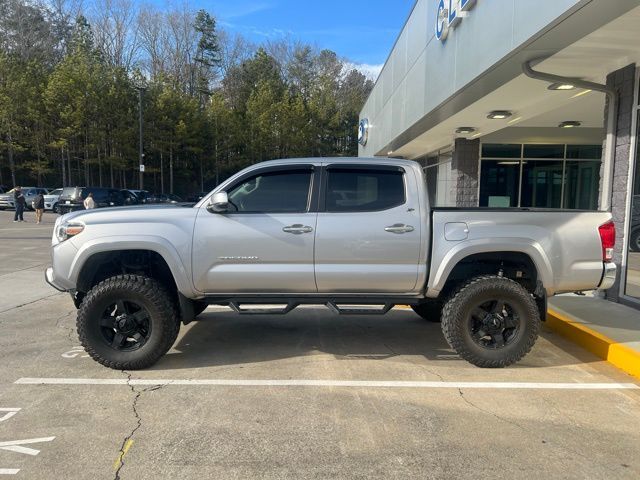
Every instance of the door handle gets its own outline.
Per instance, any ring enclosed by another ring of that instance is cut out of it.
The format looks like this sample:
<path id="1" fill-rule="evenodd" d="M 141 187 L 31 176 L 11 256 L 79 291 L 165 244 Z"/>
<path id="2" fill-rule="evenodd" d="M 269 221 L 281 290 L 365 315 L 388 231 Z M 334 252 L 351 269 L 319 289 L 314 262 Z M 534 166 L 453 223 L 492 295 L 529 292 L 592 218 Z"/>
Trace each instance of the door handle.
<path id="1" fill-rule="evenodd" d="M 313 228 L 309 226 L 305 226 L 301 224 L 293 224 L 295 225 L 286 226 L 282 229 L 284 232 L 298 235 L 299 234 L 309 233 L 313 231 Z"/>
<path id="2" fill-rule="evenodd" d="M 414 227 L 410 225 L 407 225 L 398 223 L 391 226 L 385 227 L 384 231 L 397 234 L 401 234 L 408 233 L 414 231 Z"/>

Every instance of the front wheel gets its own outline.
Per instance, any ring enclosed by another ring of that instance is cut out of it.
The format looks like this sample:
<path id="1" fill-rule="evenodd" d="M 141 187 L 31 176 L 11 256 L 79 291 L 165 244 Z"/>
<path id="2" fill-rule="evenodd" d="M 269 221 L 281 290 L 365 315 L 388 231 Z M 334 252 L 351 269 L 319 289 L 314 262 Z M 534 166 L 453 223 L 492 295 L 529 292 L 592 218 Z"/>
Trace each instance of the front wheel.
<path id="1" fill-rule="evenodd" d="M 99 363 L 110 368 L 120 370 L 133 370 L 146 368 L 157 362 L 171 347 L 176 340 L 179 329 L 179 323 L 175 305 L 171 300 L 172 297 L 160 283 L 153 279 L 137 275 L 119 275 L 102 281 L 88 292 L 81 303 L 77 319 L 77 328 L 80 341 L 88 354 Z"/>
<path id="2" fill-rule="evenodd" d="M 518 283 L 510 279 L 494 275 L 487 275 L 474 278 L 462 285 L 444 306 L 442 317 L 442 328 L 445 338 L 449 344 L 462 358 L 479 367 L 492 368 L 506 367 L 520 360 L 531 350 L 538 336 L 541 324 L 539 311 L 533 296 Z"/>

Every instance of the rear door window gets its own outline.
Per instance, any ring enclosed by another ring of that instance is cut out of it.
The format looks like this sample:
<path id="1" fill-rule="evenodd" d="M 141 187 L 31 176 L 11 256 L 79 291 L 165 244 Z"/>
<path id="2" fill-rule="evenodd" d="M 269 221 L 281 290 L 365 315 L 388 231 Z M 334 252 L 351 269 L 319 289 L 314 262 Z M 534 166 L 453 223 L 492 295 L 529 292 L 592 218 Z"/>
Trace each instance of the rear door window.
<path id="1" fill-rule="evenodd" d="M 361 212 L 386 210 L 404 204 L 406 200 L 404 181 L 404 172 L 397 169 L 372 169 L 360 168 L 328 167 L 327 172 L 327 181 L 325 203 L 327 212 Z"/>

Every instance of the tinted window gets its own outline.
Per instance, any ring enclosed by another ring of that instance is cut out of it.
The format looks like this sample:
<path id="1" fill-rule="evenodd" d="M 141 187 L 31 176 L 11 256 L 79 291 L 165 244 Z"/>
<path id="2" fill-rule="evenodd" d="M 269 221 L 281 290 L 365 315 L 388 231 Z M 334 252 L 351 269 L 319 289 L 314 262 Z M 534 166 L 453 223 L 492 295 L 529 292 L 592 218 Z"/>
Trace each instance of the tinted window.
<path id="1" fill-rule="evenodd" d="M 602 156 L 602 145 L 567 145 L 567 150 L 566 159 L 591 159 L 600 160 Z"/>
<path id="2" fill-rule="evenodd" d="M 403 177 L 403 172 L 395 171 L 356 169 L 329 169 L 328 174 L 326 198 L 326 210 L 332 212 L 344 212 L 375 211 L 387 209 L 403 204 L 405 200 L 405 193 Z"/>
<path id="3" fill-rule="evenodd" d="M 521 144 L 482 144 L 482 156 L 490 158 L 520 158 L 521 154 Z"/>
<path id="4" fill-rule="evenodd" d="M 86 189 L 86 196 L 84 194 L 83 197 L 84 199 L 90 193 L 93 193 L 93 196 L 94 202 L 104 202 L 108 201 L 108 194 L 107 190 L 100 189 L 96 189 L 90 190 L 91 189 Z"/>
<path id="5" fill-rule="evenodd" d="M 284 213 L 289 212 L 303 212 L 307 210 L 312 171 L 308 170 L 289 170 L 259 174 L 242 181 L 228 192 L 230 203 L 230 211 L 249 212 Z"/>
<path id="6" fill-rule="evenodd" d="M 532 144 L 534 145 L 524 145 L 524 158 L 538 158 L 561 159 L 564 157 L 564 145 L 560 144 L 544 145 Z"/>
<path id="7" fill-rule="evenodd" d="M 528 161 L 523 162 L 522 180 L 521 201 L 521 207 L 556 208 L 561 208 L 563 168 L 563 161 Z"/>
<path id="8" fill-rule="evenodd" d="M 479 205 L 483 207 L 514 207 L 518 206 L 518 187 L 520 171 L 520 161 L 503 161 L 483 160 L 481 165 L 480 194 L 480 198 Z"/>

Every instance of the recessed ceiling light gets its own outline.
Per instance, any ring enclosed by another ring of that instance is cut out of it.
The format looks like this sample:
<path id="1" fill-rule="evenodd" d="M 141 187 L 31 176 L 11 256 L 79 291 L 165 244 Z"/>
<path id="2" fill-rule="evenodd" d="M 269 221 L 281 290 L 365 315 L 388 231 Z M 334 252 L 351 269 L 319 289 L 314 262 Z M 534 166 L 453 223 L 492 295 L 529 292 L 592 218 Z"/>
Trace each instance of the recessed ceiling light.
<path id="1" fill-rule="evenodd" d="M 470 134 L 475 132 L 476 130 L 476 128 L 472 127 L 460 127 L 456 129 L 456 133 L 461 134 Z"/>
<path id="2" fill-rule="evenodd" d="M 579 127 L 581 126 L 581 122 L 579 121 L 564 121 L 557 125 L 561 128 L 570 128 Z"/>
<path id="3" fill-rule="evenodd" d="M 572 90 L 576 88 L 576 86 L 572 84 L 567 83 L 563 83 L 557 82 L 559 83 L 554 83 L 548 86 L 549 91 L 550 90 Z"/>
<path id="4" fill-rule="evenodd" d="M 488 120 L 489 119 L 504 119 L 508 118 L 512 116 L 512 112 L 505 110 L 496 110 L 491 112 L 487 115 Z"/>

